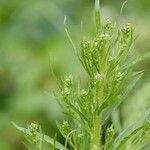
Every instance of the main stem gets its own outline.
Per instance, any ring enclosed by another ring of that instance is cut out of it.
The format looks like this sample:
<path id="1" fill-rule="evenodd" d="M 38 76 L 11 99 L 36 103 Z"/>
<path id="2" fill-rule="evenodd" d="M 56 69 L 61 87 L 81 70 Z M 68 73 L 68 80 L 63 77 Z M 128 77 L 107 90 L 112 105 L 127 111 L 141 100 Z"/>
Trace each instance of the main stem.
<path id="1" fill-rule="evenodd" d="M 99 150 L 100 148 L 100 133 L 101 127 L 100 123 L 101 124 L 99 115 L 96 114 L 96 116 L 94 120 L 93 127 L 91 131 L 91 150 Z M 95 21 L 97 33 L 98 35 L 101 31 L 101 20 L 100 11 L 100 7 L 99 0 L 95 0 Z M 99 94 L 98 95 L 99 97 Z"/>
<path id="2" fill-rule="evenodd" d="M 100 120 L 99 116 L 96 116 L 93 126 L 92 132 L 91 135 L 92 133 L 91 137 L 92 135 L 91 140 L 91 146 L 92 148 L 90 149 L 95 150 L 99 150 L 100 148 L 100 127 L 101 129 L 100 124 Z"/>

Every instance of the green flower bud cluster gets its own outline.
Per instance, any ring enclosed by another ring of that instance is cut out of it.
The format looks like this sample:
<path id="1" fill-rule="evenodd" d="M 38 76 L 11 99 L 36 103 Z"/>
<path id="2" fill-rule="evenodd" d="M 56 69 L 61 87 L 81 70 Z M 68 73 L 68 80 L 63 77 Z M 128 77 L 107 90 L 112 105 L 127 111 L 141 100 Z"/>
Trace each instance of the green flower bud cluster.
<path id="1" fill-rule="evenodd" d="M 88 94 L 88 92 L 83 89 L 81 91 L 81 99 L 85 100 L 87 98 Z"/>
<path id="2" fill-rule="evenodd" d="M 80 95 L 79 99 L 80 103 L 76 103 L 78 104 L 75 106 L 79 107 L 79 110 L 88 116 L 89 115 L 89 111 L 90 105 L 91 102 L 89 98 L 90 94 L 89 92 L 83 89 L 82 89 L 80 93 Z"/>
<path id="3" fill-rule="evenodd" d="M 108 19 L 107 19 L 105 24 L 104 25 L 104 31 L 109 34 L 111 34 L 113 29 L 113 27 L 112 22 Z"/>
<path id="4" fill-rule="evenodd" d="M 106 140 L 109 141 L 113 139 L 111 138 L 113 138 L 115 134 L 115 131 L 112 125 L 111 127 L 107 128 L 106 135 Z"/>
<path id="5" fill-rule="evenodd" d="M 122 37 L 121 41 L 123 46 L 125 47 L 129 42 L 131 39 L 132 41 L 132 36 L 133 30 L 132 26 L 129 24 L 126 25 L 126 26 L 121 29 Z"/>
<path id="6" fill-rule="evenodd" d="M 90 48 L 90 41 L 84 41 L 86 42 L 82 42 L 81 45 L 84 49 L 86 49 Z"/>
<path id="7" fill-rule="evenodd" d="M 34 144 L 38 143 L 39 139 L 38 141 L 37 135 L 38 129 L 38 124 L 36 123 L 31 123 L 28 127 L 30 137 L 32 138 Z"/>
<path id="8" fill-rule="evenodd" d="M 89 41 L 82 41 L 81 44 L 81 59 L 82 63 L 87 71 L 88 71 L 89 75 L 92 76 L 91 68 L 93 68 L 93 63 L 92 48 L 92 43 Z"/>
<path id="9" fill-rule="evenodd" d="M 127 24 L 122 30 L 123 35 L 127 37 L 129 37 L 131 35 L 132 29 L 131 25 L 129 24 Z"/>
<path id="10" fill-rule="evenodd" d="M 90 56 L 91 42 L 89 41 L 82 41 L 81 44 L 81 48 L 84 54 L 84 57 L 89 58 Z"/>
<path id="11" fill-rule="evenodd" d="M 35 123 L 31 123 L 28 128 L 31 134 L 34 135 L 36 134 L 38 129 L 38 125 Z"/>
<path id="12" fill-rule="evenodd" d="M 68 135 L 70 132 L 70 126 L 68 122 L 69 121 L 63 121 L 62 125 L 60 125 L 60 129 L 61 131 L 64 135 Z"/>
<path id="13" fill-rule="evenodd" d="M 70 75 L 67 77 L 66 78 L 64 82 L 64 86 L 62 91 L 61 92 L 62 95 L 65 100 L 69 95 L 70 94 L 73 83 L 73 79 L 71 75 Z"/>
<path id="14" fill-rule="evenodd" d="M 108 33 L 105 33 L 101 35 L 101 42 L 103 43 L 105 41 L 109 40 L 110 36 Z"/>
<path id="15" fill-rule="evenodd" d="M 129 24 L 126 25 L 126 26 L 121 29 L 121 33 L 119 39 L 120 37 L 119 42 L 119 46 L 121 56 L 125 51 L 126 49 L 127 51 L 130 47 L 133 41 L 133 29 L 131 25 Z"/>
<path id="16" fill-rule="evenodd" d="M 92 51 L 95 51 L 100 50 L 101 47 L 105 44 L 107 44 L 105 43 L 109 40 L 110 36 L 108 33 L 103 33 L 105 34 L 98 35 L 94 40 L 92 44 Z"/>
<path id="17" fill-rule="evenodd" d="M 73 83 L 73 79 L 72 75 L 68 75 L 70 76 L 66 77 L 65 82 L 64 81 L 65 86 L 69 88 L 70 87 L 71 87 Z"/>
<path id="18" fill-rule="evenodd" d="M 94 83 L 95 85 L 100 82 L 103 78 L 102 77 L 99 73 L 97 73 L 94 78 Z"/>
<path id="19" fill-rule="evenodd" d="M 64 99 L 65 99 L 69 96 L 70 92 L 69 88 L 65 87 L 67 88 L 64 88 L 64 89 L 61 93 Z"/>
<path id="20" fill-rule="evenodd" d="M 102 34 L 98 34 L 94 39 L 92 42 L 88 41 L 83 41 L 81 44 L 81 61 L 84 67 L 87 71 L 90 76 L 93 77 L 94 74 L 101 71 L 99 70 L 103 67 L 100 67 L 100 62 L 101 64 L 105 62 L 105 58 L 107 54 L 107 52 L 109 45 L 110 35 L 108 33 L 104 33 Z"/>

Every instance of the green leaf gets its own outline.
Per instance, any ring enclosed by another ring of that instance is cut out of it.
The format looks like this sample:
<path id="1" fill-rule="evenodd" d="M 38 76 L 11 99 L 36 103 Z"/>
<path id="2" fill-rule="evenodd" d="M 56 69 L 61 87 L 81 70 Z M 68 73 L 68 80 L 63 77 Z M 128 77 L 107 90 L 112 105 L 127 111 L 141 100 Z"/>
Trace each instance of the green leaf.
<path id="1" fill-rule="evenodd" d="M 42 137 L 43 136 L 42 140 L 48 143 L 53 146 L 54 146 L 54 142 L 53 138 L 50 137 L 46 135 L 41 135 L 41 133 L 37 133 L 39 137 Z M 12 122 L 12 123 L 15 127 L 15 128 L 24 133 L 28 135 L 30 134 L 30 131 L 28 129 L 18 126 L 16 123 Z M 59 150 L 69 150 L 62 145 L 62 144 L 57 141 L 55 141 L 55 148 Z"/>
<path id="2" fill-rule="evenodd" d="M 135 133 L 137 133 L 144 127 L 145 123 L 149 118 L 150 120 L 150 112 L 148 112 L 144 115 L 146 116 L 144 116 L 138 121 L 123 131 L 118 135 L 113 144 L 113 148 L 111 149 L 115 150 L 119 150 L 123 144 L 124 144 L 133 136 L 137 134 Z"/>
<path id="3" fill-rule="evenodd" d="M 110 105 L 109 106 L 110 107 L 106 107 L 108 106 L 105 102 L 102 106 L 103 107 L 99 109 L 104 111 L 102 111 L 103 124 L 105 124 L 105 123 L 110 115 L 111 115 L 113 111 L 117 109 L 122 102 L 126 99 L 129 94 L 130 93 L 137 82 L 142 76 L 144 74 L 141 72 L 137 72 L 139 73 L 134 73 L 134 77 L 135 76 L 133 80 L 130 83 L 126 89 L 126 90 L 122 96 L 117 100 L 116 98 L 115 102 L 113 99 L 111 99 L 108 101 L 112 104 Z"/>
<path id="4" fill-rule="evenodd" d="M 99 33 L 101 29 L 101 25 L 100 12 L 100 7 L 99 0 L 95 0 L 95 21 L 97 32 Z"/>
<path id="5" fill-rule="evenodd" d="M 133 62 L 133 59 L 132 62 L 127 62 L 123 67 L 122 65 L 123 69 L 125 69 L 131 67 L 144 60 L 150 58 L 150 52 L 146 52 L 148 53 L 145 53 L 142 55 L 136 58 Z"/>

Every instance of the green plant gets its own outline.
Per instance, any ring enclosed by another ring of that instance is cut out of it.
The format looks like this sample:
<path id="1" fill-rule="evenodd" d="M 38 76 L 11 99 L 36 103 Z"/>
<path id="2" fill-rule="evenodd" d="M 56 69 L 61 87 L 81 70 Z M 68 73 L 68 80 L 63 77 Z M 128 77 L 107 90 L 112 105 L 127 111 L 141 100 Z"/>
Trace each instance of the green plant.
<path id="1" fill-rule="evenodd" d="M 109 150 L 140 149 L 150 141 L 150 114 L 148 111 L 142 118 L 133 125 L 122 131 L 117 131 L 115 124 L 111 119 L 111 115 L 127 97 L 127 96 L 143 73 L 142 71 L 138 72 L 134 72 L 133 68 L 136 63 L 143 58 L 143 56 L 136 59 L 133 53 L 134 33 L 134 28 L 129 24 L 119 30 L 117 26 L 112 24 L 110 20 L 108 20 L 103 24 L 102 24 L 99 6 L 99 0 L 95 0 L 95 12 L 96 34 L 93 38 L 87 41 L 83 40 L 81 43 L 81 49 L 78 55 L 80 61 L 89 76 L 88 85 L 85 89 L 81 88 L 82 86 L 79 82 L 77 85 L 72 76 L 70 75 L 64 79 L 60 85 L 59 91 L 55 94 L 60 105 L 63 108 L 64 112 L 69 118 L 61 123 L 57 122 L 58 129 L 65 139 L 64 146 L 58 142 L 57 143 L 56 137 L 53 139 L 43 134 L 39 125 L 33 122 L 27 129 L 20 127 L 13 123 L 18 130 L 22 131 L 29 142 L 30 146 L 27 145 L 28 149 L 36 149 L 41 150 L 50 149 L 69 150 L 67 149 L 78 150 L 100 150 L 98 149 Z M 67 34 L 76 51 L 76 49 L 66 28 Z"/>

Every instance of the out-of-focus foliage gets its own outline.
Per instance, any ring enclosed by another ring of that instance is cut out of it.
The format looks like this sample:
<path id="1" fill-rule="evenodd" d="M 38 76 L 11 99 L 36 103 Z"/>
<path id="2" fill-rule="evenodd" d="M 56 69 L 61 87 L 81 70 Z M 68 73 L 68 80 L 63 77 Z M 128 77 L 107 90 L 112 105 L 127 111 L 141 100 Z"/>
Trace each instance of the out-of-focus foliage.
<path id="1" fill-rule="evenodd" d="M 21 124 L 29 124 L 29 122 L 35 120 L 39 122 L 46 133 L 48 133 L 53 136 L 56 129 L 55 120 L 61 117 L 60 109 L 51 95 L 51 91 L 55 89 L 56 85 L 53 75 L 51 71 L 50 62 L 52 62 L 53 69 L 57 76 L 63 76 L 64 72 L 74 72 L 74 74 L 81 76 L 84 80 L 84 74 L 83 69 L 79 67 L 79 63 L 74 56 L 70 45 L 64 31 L 63 21 L 65 14 L 67 17 L 67 22 L 70 33 L 75 41 L 80 41 L 80 37 L 82 37 L 81 26 L 81 21 L 83 21 L 83 31 L 85 36 L 87 30 L 92 34 L 92 28 L 93 24 L 91 19 L 93 14 L 91 13 L 94 1 L 88 0 L 35 0 L 28 0 L 24 1 L 16 0 L 11 1 L 7 0 L 0 0 L 0 82 L 0 148 L 4 150 L 15 150 L 23 149 L 21 142 L 21 137 L 11 124 L 12 120 Z M 150 24 L 150 0 L 129 0 L 128 1 L 124 8 L 120 23 L 121 24 L 128 20 L 133 23 L 136 29 L 137 38 L 135 48 L 137 53 L 143 53 L 149 51 L 150 47 L 149 43 L 150 39 L 150 32 L 149 28 Z M 138 83 L 134 94 L 130 96 L 131 101 L 127 100 L 121 110 L 121 120 L 125 127 L 130 125 L 134 119 L 132 118 L 138 119 L 147 106 L 149 108 L 150 101 L 149 88 L 149 60 L 146 60 L 136 66 L 135 70 L 146 70 L 142 81 Z M 117 21 L 119 16 L 121 6 L 124 1 L 113 0 L 101 0 L 101 8 L 105 18 L 110 17 Z M 135 111 L 130 112 L 133 107 Z"/>

